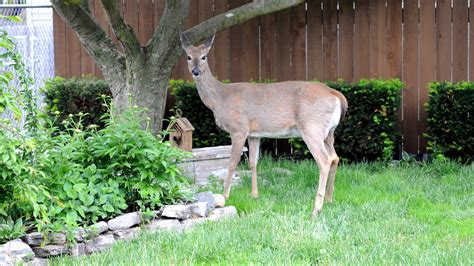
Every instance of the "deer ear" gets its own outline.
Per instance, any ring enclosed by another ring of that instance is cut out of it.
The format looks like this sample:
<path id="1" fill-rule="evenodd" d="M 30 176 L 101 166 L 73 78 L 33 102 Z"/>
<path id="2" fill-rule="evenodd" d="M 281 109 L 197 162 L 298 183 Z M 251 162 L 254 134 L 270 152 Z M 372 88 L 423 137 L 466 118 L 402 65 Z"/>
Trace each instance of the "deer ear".
<path id="1" fill-rule="evenodd" d="M 183 48 L 186 49 L 191 45 L 191 43 L 188 37 L 182 32 L 180 32 L 180 37 L 181 43 Z"/>
<path id="2" fill-rule="evenodd" d="M 215 33 L 214 32 L 213 36 L 209 37 L 204 43 L 204 47 L 208 49 L 210 49 L 213 43 L 215 37 Z"/>

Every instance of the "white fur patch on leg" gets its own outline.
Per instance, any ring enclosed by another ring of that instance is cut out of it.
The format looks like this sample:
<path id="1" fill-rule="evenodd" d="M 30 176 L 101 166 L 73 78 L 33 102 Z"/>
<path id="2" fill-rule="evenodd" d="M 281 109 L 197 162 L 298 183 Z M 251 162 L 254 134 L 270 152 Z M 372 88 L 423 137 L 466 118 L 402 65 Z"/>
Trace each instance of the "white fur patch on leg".
<path id="1" fill-rule="evenodd" d="M 325 133 L 324 138 L 326 139 L 331 129 L 336 128 L 340 121 L 341 113 L 341 103 L 339 99 L 340 98 L 335 98 L 336 100 L 335 108 L 331 116 L 331 118 L 327 128 L 325 129 Z"/>

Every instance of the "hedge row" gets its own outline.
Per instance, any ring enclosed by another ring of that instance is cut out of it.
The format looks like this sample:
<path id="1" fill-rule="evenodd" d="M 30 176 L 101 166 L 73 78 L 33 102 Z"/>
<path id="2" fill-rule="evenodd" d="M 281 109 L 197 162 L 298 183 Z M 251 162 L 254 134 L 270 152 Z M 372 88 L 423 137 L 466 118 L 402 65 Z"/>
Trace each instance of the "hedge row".
<path id="1" fill-rule="evenodd" d="M 400 105 L 400 93 L 403 85 L 398 79 L 393 80 L 362 80 L 357 83 L 347 83 L 342 81 L 328 82 L 329 86 L 342 92 L 348 100 L 349 104 L 348 115 L 338 128 L 336 135 L 336 148 L 340 156 L 352 160 L 372 160 L 391 157 L 395 148 L 399 146 L 401 140 L 397 124 L 397 109 Z M 447 82 L 440 83 L 435 82 L 430 84 L 430 101 L 428 105 L 429 129 L 427 136 L 429 141 L 429 152 L 436 154 L 442 154 L 450 158 L 460 158 L 471 160 L 474 155 L 474 123 L 472 118 L 474 105 L 474 84 L 465 82 L 454 84 Z M 105 110 L 100 95 L 111 95 L 107 85 L 104 81 L 91 78 L 84 79 L 55 79 L 49 82 L 45 91 L 47 109 L 53 117 L 55 111 L 61 112 L 61 118 L 80 112 L 88 113 L 86 124 L 101 124 L 99 119 Z M 212 112 L 204 106 L 200 99 L 194 83 L 181 80 L 171 80 L 170 86 L 176 99 L 175 109 L 180 109 L 183 116 L 187 117 L 195 126 L 194 138 L 194 147 L 203 147 L 230 144 L 229 135 L 216 126 Z M 309 155 L 302 141 L 294 138 L 291 142 L 296 153 Z"/>
<path id="2" fill-rule="evenodd" d="M 434 82 L 429 85 L 430 100 L 427 105 L 428 123 L 428 151 L 433 154 L 445 156 L 451 158 L 458 158 L 464 161 L 473 161 L 474 157 L 474 82 L 461 82 L 457 83 L 445 82 Z"/>

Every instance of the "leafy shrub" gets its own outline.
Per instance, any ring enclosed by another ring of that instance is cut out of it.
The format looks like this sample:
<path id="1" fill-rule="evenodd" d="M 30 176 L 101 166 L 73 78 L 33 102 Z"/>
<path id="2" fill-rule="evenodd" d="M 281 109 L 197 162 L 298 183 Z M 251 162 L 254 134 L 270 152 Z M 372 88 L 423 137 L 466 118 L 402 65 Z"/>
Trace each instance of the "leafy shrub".
<path id="1" fill-rule="evenodd" d="M 55 126 L 61 126 L 61 121 L 65 120 L 71 114 L 75 114 L 82 113 L 87 115 L 83 117 L 83 126 L 95 125 L 104 126 L 101 116 L 108 111 L 103 99 L 110 99 L 111 93 L 108 84 L 103 80 L 93 77 L 89 77 L 65 79 L 58 77 L 47 81 L 43 90 L 46 113 L 50 116 L 50 119 L 55 119 L 59 111 L 59 117 Z M 104 98 L 102 95 L 110 96 Z"/>
<path id="2" fill-rule="evenodd" d="M 430 94 L 430 98 L 427 105 L 428 123 L 428 147 L 429 151 L 436 155 L 451 158 L 461 159 L 465 161 L 473 161 L 474 157 L 474 82 L 461 82 L 457 83 L 445 82 L 434 82 L 429 84 Z"/>
<path id="3" fill-rule="evenodd" d="M 23 221 L 21 218 L 15 221 L 14 221 L 9 217 L 5 219 L 1 217 L 0 218 L 0 243 L 5 242 L 9 241 L 7 240 L 18 238 L 24 235 L 26 230 L 24 224 L 23 226 Z"/>
<path id="4" fill-rule="evenodd" d="M 397 79 L 392 80 L 365 80 L 352 84 L 341 81 L 333 82 L 327 82 L 329 86 L 342 92 L 346 97 L 349 103 L 349 110 L 346 118 L 337 129 L 335 144 L 338 155 L 351 161 L 372 160 L 387 158 L 391 158 L 394 150 L 399 145 L 400 137 L 397 127 L 397 110 L 400 104 L 400 94 L 403 84 Z M 193 139 L 197 147 L 229 144 L 229 136 L 216 126 L 213 114 L 202 102 L 199 97 L 195 84 L 179 80 L 170 83 L 177 100 L 176 108 L 182 110 L 184 116 L 194 123 L 196 130 L 193 135 Z M 301 139 L 291 139 L 295 153 L 306 156 L 310 156 L 308 149 Z"/>
<path id="5" fill-rule="evenodd" d="M 199 148 L 200 147 L 204 147 L 226 145 L 230 144 L 229 134 L 222 130 L 216 125 L 212 111 L 207 108 L 200 99 L 195 83 L 181 80 L 171 80 L 170 85 L 173 94 L 176 98 L 176 104 L 175 108 L 181 110 L 183 116 L 187 118 L 194 126 L 195 130 L 193 133 L 193 147 Z"/>

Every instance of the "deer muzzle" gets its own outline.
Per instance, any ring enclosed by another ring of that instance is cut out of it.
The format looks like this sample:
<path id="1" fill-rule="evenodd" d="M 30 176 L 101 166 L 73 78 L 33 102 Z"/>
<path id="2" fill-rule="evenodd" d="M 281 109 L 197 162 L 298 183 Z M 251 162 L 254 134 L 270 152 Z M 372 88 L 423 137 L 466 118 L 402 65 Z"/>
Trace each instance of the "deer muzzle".
<path id="1" fill-rule="evenodd" d="M 198 77 L 201 73 L 200 69 L 198 67 L 194 67 L 191 72 L 192 72 L 192 73 L 194 77 Z"/>

